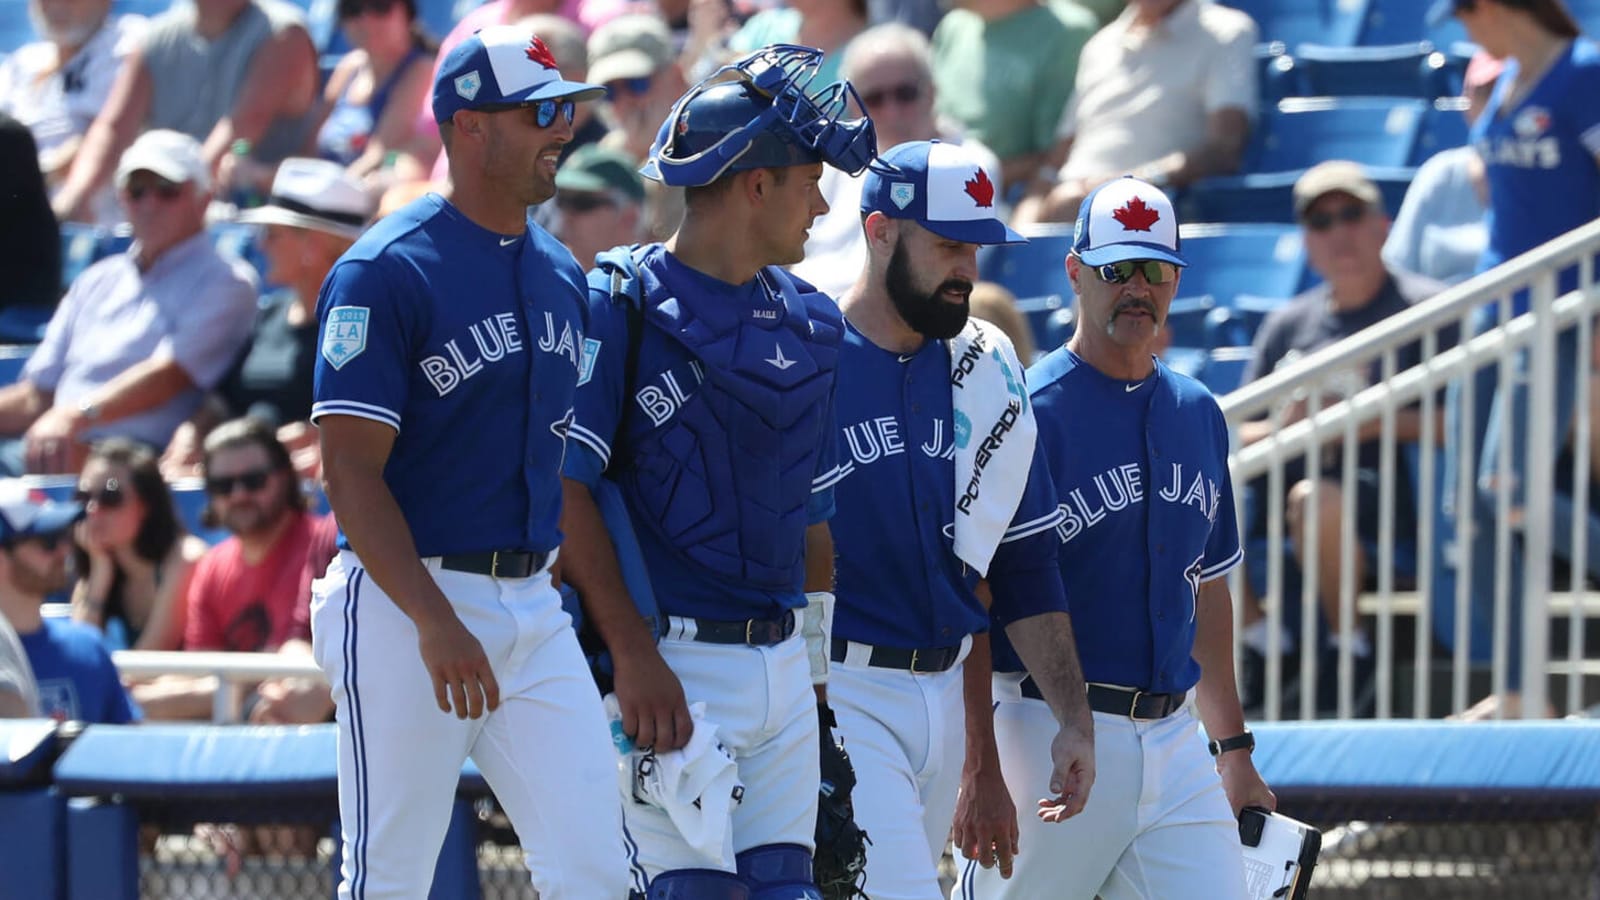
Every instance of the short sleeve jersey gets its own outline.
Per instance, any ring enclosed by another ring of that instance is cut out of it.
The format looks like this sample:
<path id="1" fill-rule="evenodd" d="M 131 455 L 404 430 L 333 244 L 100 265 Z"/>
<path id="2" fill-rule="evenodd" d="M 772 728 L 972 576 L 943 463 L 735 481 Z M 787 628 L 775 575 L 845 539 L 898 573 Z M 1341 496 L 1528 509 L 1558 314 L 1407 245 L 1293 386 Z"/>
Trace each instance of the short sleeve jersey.
<path id="1" fill-rule="evenodd" d="M 521 236 L 503 236 L 480 227 L 432 193 L 379 221 L 338 261 L 325 282 L 317 305 L 320 328 L 312 418 L 346 415 L 382 422 L 398 432 L 383 475 L 423 556 L 496 550 L 549 551 L 559 544 L 560 471 L 584 338 L 583 274 L 568 249 L 532 222 Z"/>

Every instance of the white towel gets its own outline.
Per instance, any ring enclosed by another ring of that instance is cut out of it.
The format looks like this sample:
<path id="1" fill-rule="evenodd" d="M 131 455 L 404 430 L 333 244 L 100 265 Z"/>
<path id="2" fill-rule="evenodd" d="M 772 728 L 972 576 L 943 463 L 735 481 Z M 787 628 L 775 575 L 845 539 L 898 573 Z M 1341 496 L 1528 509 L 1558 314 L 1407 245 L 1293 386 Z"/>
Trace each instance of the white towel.
<path id="1" fill-rule="evenodd" d="M 1021 366 L 1012 345 L 998 327 L 977 319 L 970 319 L 961 333 L 949 341 L 955 442 L 955 479 L 954 550 L 958 558 L 985 576 L 993 556 L 1013 518 L 1024 491 L 1038 433 Z"/>
<path id="2" fill-rule="evenodd" d="M 720 863 L 733 809 L 742 799 L 744 787 L 738 778 L 734 758 L 717 737 L 718 727 L 705 718 L 705 702 L 695 702 L 688 707 L 693 721 L 693 734 L 685 748 L 663 753 L 634 749 L 619 758 L 619 785 L 626 800 L 648 803 L 664 810 L 689 847 L 712 863 Z"/>

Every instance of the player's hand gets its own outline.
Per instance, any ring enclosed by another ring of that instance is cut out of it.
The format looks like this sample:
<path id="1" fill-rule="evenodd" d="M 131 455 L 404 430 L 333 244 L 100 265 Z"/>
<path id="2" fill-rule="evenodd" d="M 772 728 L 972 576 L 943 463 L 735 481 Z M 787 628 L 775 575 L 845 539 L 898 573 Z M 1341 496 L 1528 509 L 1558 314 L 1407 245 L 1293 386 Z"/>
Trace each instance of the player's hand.
<path id="1" fill-rule="evenodd" d="M 614 688 L 621 708 L 623 731 L 632 738 L 636 747 L 665 752 L 682 748 L 692 736 L 693 724 L 681 683 L 651 644 L 632 653 L 614 653 Z"/>
<path id="2" fill-rule="evenodd" d="M 964 766 L 952 829 L 952 842 L 964 858 L 977 861 L 984 869 L 998 867 L 1002 878 L 1009 878 L 1013 870 L 1013 860 L 1019 849 L 1019 834 L 1015 807 L 998 766 L 990 764 L 973 771 Z"/>
<path id="3" fill-rule="evenodd" d="M 1039 799 L 1036 814 L 1043 822 L 1058 823 L 1076 815 L 1084 809 L 1095 778 L 1095 755 L 1092 722 L 1087 724 L 1064 724 L 1051 742 L 1051 755 L 1053 767 L 1049 788 L 1052 797 Z"/>
<path id="4" fill-rule="evenodd" d="M 1256 769 L 1248 752 L 1237 750 L 1221 754 L 1217 759 L 1217 768 L 1226 794 L 1235 816 L 1246 806 L 1260 807 L 1274 812 L 1276 808 L 1276 798 Z"/>
<path id="5" fill-rule="evenodd" d="M 477 718 L 499 707 L 499 686 L 480 643 L 452 613 L 442 621 L 419 625 L 419 651 L 432 680 L 437 704 L 442 712 L 454 712 L 458 719 Z"/>

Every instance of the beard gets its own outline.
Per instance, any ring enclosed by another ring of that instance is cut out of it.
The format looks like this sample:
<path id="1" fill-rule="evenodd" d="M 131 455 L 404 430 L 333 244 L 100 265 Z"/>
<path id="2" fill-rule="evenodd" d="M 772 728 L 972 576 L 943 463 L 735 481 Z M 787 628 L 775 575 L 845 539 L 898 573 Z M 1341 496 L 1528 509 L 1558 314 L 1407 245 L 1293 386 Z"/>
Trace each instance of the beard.
<path id="1" fill-rule="evenodd" d="M 248 536 L 267 532 L 278 523 L 287 510 L 287 504 L 283 499 L 280 492 L 274 492 L 269 500 L 259 501 L 253 499 L 234 502 L 220 517 L 222 525 L 233 534 Z"/>
<path id="2" fill-rule="evenodd" d="M 899 316 L 913 330 L 931 339 L 947 340 L 959 334 L 969 318 L 972 283 L 964 279 L 947 279 L 930 292 L 921 291 L 915 284 L 903 243 L 897 240 L 886 274 L 886 290 Z M 960 303 L 953 303 L 943 297 L 946 290 L 963 295 Z"/>
<path id="3" fill-rule="evenodd" d="M 15 588 L 22 593 L 33 596 L 46 597 L 59 592 L 65 588 L 68 580 L 64 557 L 52 557 L 53 562 L 42 568 L 36 568 L 13 556 L 12 580 Z"/>

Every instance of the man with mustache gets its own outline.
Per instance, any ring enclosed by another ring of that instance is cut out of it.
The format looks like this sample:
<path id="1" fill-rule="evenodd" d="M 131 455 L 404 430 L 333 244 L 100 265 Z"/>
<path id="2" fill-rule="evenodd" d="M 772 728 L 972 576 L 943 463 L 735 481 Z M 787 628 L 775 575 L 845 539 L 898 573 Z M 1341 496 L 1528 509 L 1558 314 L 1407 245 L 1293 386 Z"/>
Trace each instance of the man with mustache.
<path id="1" fill-rule="evenodd" d="M 1152 353 L 1184 267 L 1176 217 L 1167 195 L 1144 181 L 1124 176 L 1093 191 L 1081 206 L 1066 267 L 1078 300 L 1078 328 L 1071 339 L 1028 371 L 1043 455 L 1049 463 L 1064 521 L 1057 528 L 1059 567 L 1072 615 L 1094 720 L 1097 783 L 1082 816 L 1047 830 L 1023 817 L 1016 873 L 1007 883 L 969 862 L 961 876 L 960 897 L 1014 898 L 1206 900 L 1244 895 L 1242 852 L 1235 817 L 1243 806 L 1274 807 L 1275 799 L 1254 767 L 1232 669 L 1232 599 L 1224 576 L 1242 560 L 1227 465 L 1228 433 L 1219 406 L 1204 386 L 1167 368 Z M 1049 687 L 1023 671 L 1007 633 L 994 637 L 994 724 L 1000 758 L 1019 804 L 1047 767 L 1041 748 L 1055 724 L 1047 705 Z M 1211 739 L 1208 757 L 1187 702 L 1190 690 Z"/>
<path id="2" fill-rule="evenodd" d="M 991 718 L 987 602 L 976 589 L 987 576 L 995 617 L 1040 679 L 1062 724 L 1049 746 L 1053 770 L 1023 787 L 1033 801 L 1048 787 L 1051 819 L 1065 818 L 1082 808 L 1094 776 L 1092 728 L 1057 566 L 1055 529 L 1062 521 L 1048 469 L 1036 451 L 1019 360 L 999 328 L 968 318 L 978 246 L 1024 240 L 995 217 L 993 177 L 970 147 L 915 140 L 891 148 L 865 175 L 860 206 L 868 263 L 840 302 L 846 320 L 837 397 L 844 475 L 836 487 L 836 581 L 828 693 L 857 773 L 856 820 L 870 835 L 864 892 L 876 900 L 921 900 L 939 895 L 937 866 L 956 816 L 956 845 L 972 859 L 1008 874 L 1016 845 L 1015 814 L 997 766 Z M 958 536 L 965 513 L 990 501 L 998 507 L 980 551 Z M 985 368 L 998 372 L 999 420 L 982 415 L 963 393 L 977 390 Z M 992 443 L 988 466 L 964 464 L 960 448 Z"/>

